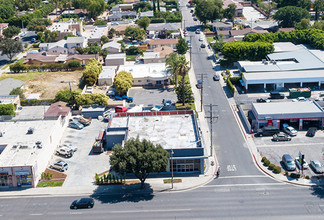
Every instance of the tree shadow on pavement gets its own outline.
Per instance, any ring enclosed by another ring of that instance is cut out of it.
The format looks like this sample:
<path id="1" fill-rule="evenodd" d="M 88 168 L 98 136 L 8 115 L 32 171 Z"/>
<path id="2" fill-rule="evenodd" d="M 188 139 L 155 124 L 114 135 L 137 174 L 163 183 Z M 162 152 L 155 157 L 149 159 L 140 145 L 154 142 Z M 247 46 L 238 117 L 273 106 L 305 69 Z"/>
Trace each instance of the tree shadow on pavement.
<path id="1" fill-rule="evenodd" d="M 311 186 L 310 189 L 312 191 L 312 195 L 316 196 L 321 199 L 324 199 L 324 186 Z"/>
<path id="2" fill-rule="evenodd" d="M 152 200 L 154 196 L 153 191 L 153 190 L 149 184 L 147 183 L 143 184 L 145 185 L 144 189 L 140 189 L 140 182 L 139 184 L 127 185 L 122 185 L 102 186 L 98 186 L 98 187 L 93 193 L 90 197 L 102 203 L 111 203 L 111 204 L 123 202 L 132 202 L 136 203 L 142 201 L 147 201 Z"/>

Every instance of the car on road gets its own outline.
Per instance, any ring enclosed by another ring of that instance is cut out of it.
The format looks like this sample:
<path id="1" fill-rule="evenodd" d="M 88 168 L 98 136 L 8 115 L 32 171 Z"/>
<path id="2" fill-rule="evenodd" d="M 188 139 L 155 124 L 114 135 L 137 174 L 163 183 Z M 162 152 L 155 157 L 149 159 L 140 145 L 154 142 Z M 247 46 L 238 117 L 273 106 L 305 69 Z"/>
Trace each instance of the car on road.
<path id="1" fill-rule="evenodd" d="M 272 140 L 275 141 L 291 141 L 291 136 L 290 138 L 287 134 L 283 133 L 279 132 L 281 133 L 275 134 L 274 133 Z"/>
<path id="2" fill-rule="evenodd" d="M 69 127 L 76 129 L 79 129 L 80 130 L 84 128 L 84 125 L 79 122 L 75 120 L 74 120 L 70 122 L 69 123 Z"/>
<path id="3" fill-rule="evenodd" d="M 269 99 L 265 98 L 260 98 L 255 101 L 258 103 L 268 103 L 271 101 Z"/>
<path id="4" fill-rule="evenodd" d="M 201 37 L 200 36 L 199 41 L 203 41 L 203 38 Z"/>
<path id="5" fill-rule="evenodd" d="M 202 43 L 200 47 L 203 48 L 207 47 L 206 46 L 206 45 Z"/>
<path id="6" fill-rule="evenodd" d="M 200 29 L 196 29 L 195 33 L 198 34 L 200 34 Z"/>
<path id="7" fill-rule="evenodd" d="M 201 90 L 202 86 L 203 81 L 202 80 L 198 80 L 196 86 L 199 90 L 200 88 Z"/>
<path id="8" fill-rule="evenodd" d="M 287 171 L 293 171 L 297 168 L 296 167 L 295 163 L 292 157 L 288 154 L 284 154 L 282 157 L 282 161 Z"/>
<path id="9" fill-rule="evenodd" d="M 63 147 L 58 148 L 55 153 L 56 155 L 60 156 L 64 156 L 65 158 L 69 158 L 73 156 L 73 152 L 70 148 L 62 146 Z"/>
<path id="10" fill-rule="evenodd" d="M 291 100 L 294 102 L 301 102 L 306 101 L 308 100 L 304 97 L 298 97 L 298 98 Z"/>
<path id="11" fill-rule="evenodd" d="M 315 173 L 320 174 L 324 173 L 324 168 L 322 164 L 317 160 L 311 160 L 310 163 L 310 165 L 313 169 Z"/>
<path id="12" fill-rule="evenodd" d="M 81 198 L 81 199 L 73 201 L 70 207 L 70 209 L 74 209 L 87 208 L 93 208 L 94 206 L 94 200 L 91 198 Z"/>
<path id="13" fill-rule="evenodd" d="M 302 169 L 300 161 L 300 158 L 298 157 L 296 157 L 295 160 L 296 167 L 300 170 Z M 303 162 L 303 170 L 308 170 L 309 168 L 308 164 L 305 159 Z"/>
<path id="14" fill-rule="evenodd" d="M 215 81 L 219 81 L 220 79 L 220 78 L 219 74 L 215 74 L 213 77 L 214 82 Z"/>
<path id="15" fill-rule="evenodd" d="M 197 21 L 197 18 L 195 17 L 192 19 L 195 21 Z"/>
<path id="16" fill-rule="evenodd" d="M 310 137 L 314 137 L 316 133 L 317 129 L 316 127 L 310 127 L 307 132 L 306 135 L 306 136 Z"/>
<path id="17" fill-rule="evenodd" d="M 191 8 L 190 13 L 193 13 L 193 9 L 192 10 Z"/>
<path id="18" fill-rule="evenodd" d="M 296 136 L 297 134 L 297 130 L 291 126 L 289 126 L 289 125 L 285 123 L 284 125 L 283 123 L 283 131 L 291 136 Z"/>
<path id="19" fill-rule="evenodd" d="M 53 163 L 52 163 L 49 168 L 58 170 L 62 172 L 63 172 L 67 170 L 68 170 L 68 164 L 66 162 L 62 161 L 58 161 Z"/>

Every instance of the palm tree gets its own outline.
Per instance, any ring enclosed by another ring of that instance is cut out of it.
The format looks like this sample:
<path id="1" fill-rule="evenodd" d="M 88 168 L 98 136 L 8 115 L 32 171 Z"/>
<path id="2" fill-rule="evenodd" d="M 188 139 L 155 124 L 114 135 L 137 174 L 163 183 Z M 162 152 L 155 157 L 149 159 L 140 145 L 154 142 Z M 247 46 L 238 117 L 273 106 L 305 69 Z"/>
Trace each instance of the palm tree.
<path id="1" fill-rule="evenodd" d="M 184 107 L 185 103 L 185 77 L 187 74 L 190 68 L 188 65 L 190 65 L 189 64 L 188 60 L 187 62 L 185 56 L 181 55 L 183 56 L 179 56 L 178 58 L 177 67 L 178 65 L 177 70 L 178 74 L 182 76 L 182 100 L 183 102 L 182 104 Z"/>
<path id="2" fill-rule="evenodd" d="M 167 70 L 168 72 L 172 72 L 173 76 L 174 74 L 175 80 L 175 86 L 177 86 L 177 72 L 179 57 L 177 53 L 172 53 L 170 54 L 169 54 L 166 60 L 166 64 Z"/>

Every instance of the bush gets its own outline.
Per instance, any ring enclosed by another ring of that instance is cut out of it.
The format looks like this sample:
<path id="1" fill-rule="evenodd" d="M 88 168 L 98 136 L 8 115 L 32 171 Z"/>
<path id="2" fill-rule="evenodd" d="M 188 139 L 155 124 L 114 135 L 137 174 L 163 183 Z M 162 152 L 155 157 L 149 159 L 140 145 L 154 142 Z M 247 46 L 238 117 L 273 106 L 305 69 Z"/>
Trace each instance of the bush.
<path id="1" fill-rule="evenodd" d="M 275 166 L 273 170 L 273 172 L 277 174 L 281 173 L 281 167 L 277 166 Z"/>
<path id="2" fill-rule="evenodd" d="M 230 79 L 231 83 L 235 85 L 238 84 L 239 80 L 241 80 L 241 77 L 230 77 Z"/>
<path id="3" fill-rule="evenodd" d="M 229 88 L 230 91 L 233 96 L 235 92 L 235 89 L 231 81 L 230 82 L 230 77 L 227 78 L 227 83 L 226 83 L 228 88 Z"/>
<path id="4" fill-rule="evenodd" d="M 164 23 L 165 19 L 164 21 L 164 18 L 151 18 L 151 23 Z"/>
<path id="5" fill-rule="evenodd" d="M 14 106 L 11 102 L 10 104 L 1 104 L 0 107 L 0 115 L 15 115 L 15 110 L 14 112 L 15 108 Z"/>
<path id="6" fill-rule="evenodd" d="M 274 170 L 275 166 L 274 164 L 270 164 L 268 168 L 271 170 Z"/>
<path id="7" fill-rule="evenodd" d="M 304 178 L 309 179 L 310 179 L 310 177 L 308 175 Z"/>
<path id="8" fill-rule="evenodd" d="M 266 159 L 264 162 L 264 166 L 268 167 L 270 165 L 270 161 Z"/>
<path id="9" fill-rule="evenodd" d="M 71 67 L 69 68 L 74 67 L 81 67 L 81 63 L 79 61 L 75 60 L 72 60 L 74 61 L 70 61 L 68 64 L 68 67 Z"/>
<path id="10" fill-rule="evenodd" d="M 300 178 L 300 174 L 295 173 L 291 173 L 290 176 L 292 178 L 297 178 L 295 179 Z"/>
<path id="11" fill-rule="evenodd" d="M 166 21 L 168 23 L 175 23 L 180 22 L 183 20 L 180 18 L 167 18 Z"/>
<path id="12" fill-rule="evenodd" d="M 21 107 L 22 106 L 30 106 L 45 105 L 50 105 L 50 104 L 55 102 L 55 100 L 53 99 L 42 100 L 30 99 L 32 100 L 22 99 L 24 100 L 20 100 Z"/>
<path id="13" fill-rule="evenodd" d="M 17 63 L 10 65 L 9 68 L 11 72 L 15 73 L 19 73 L 25 71 L 26 69 L 25 65 L 20 63 Z"/>
<path id="14" fill-rule="evenodd" d="M 263 162 L 268 159 L 264 156 L 263 156 L 261 160 L 261 162 Z"/>

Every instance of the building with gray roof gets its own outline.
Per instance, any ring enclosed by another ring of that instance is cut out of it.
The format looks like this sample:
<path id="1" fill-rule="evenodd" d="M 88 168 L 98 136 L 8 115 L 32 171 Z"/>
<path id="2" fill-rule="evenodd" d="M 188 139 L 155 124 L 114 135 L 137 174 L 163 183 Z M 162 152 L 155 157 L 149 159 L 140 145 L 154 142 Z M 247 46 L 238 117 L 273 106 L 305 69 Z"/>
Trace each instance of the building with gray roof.
<path id="1" fill-rule="evenodd" d="M 0 82 L 0 95 L 9 95 L 12 90 L 16 88 L 20 88 L 23 89 L 25 84 L 23 81 L 11 78 L 7 78 L 1 81 Z"/>

